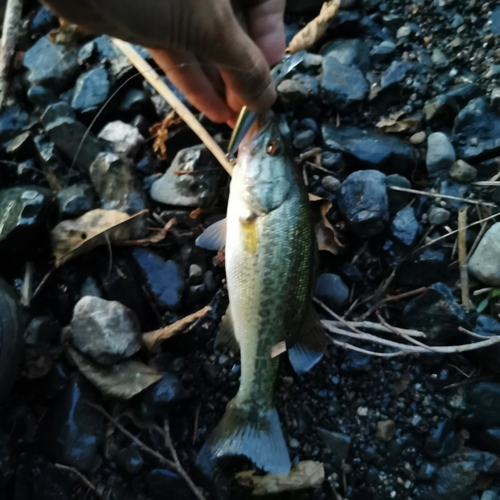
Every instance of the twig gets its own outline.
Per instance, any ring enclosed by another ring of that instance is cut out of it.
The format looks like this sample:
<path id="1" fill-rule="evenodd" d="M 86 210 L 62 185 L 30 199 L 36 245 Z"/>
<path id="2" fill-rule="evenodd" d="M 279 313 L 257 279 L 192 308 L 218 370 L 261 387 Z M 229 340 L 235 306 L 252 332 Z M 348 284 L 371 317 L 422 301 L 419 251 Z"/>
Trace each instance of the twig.
<path id="1" fill-rule="evenodd" d="M 70 472 L 76 475 L 94 494 L 100 498 L 104 498 L 103 496 L 97 489 L 92 482 L 88 479 L 79 471 L 76 468 L 57 463 L 53 465 L 58 469 Z"/>
<path id="2" fill-rule="evenodd" d="M 422 196 L 435 198 L 442 199 L 447 199 L 449 200 L 472 204 L 492 207 L 496 207 L 496 205 L 491 203 L 487 203 L 480 200 L 474 200 L 436 193 L 433 193 L 406 188 L 395 186 L 389 186 L 387 188 L 395 191 L 406 192 L 412 194 L 416 194 Z"/>
<path id="3" fill-rule="evenodd" d="M 3 108 L 8 91 L 9 85 L 9 76 L 12 58 L 15 52 L 20 29 L 23 3 L 22 0 L 8 0 L 4 16 L 2 36 L 0 47 L 0 110 Z"/>
<path id="4" fill-rule="evenodd" d="M 362 329 L 377 331 L 385 333 L 392 333 L 397 332 L 397 334 L 403 333 L 406 335 L 417 338 L 426 338 L 426 333 L 415 330 L 410 330 L 397 327 L 392 327 L 390 329 L 381 324 L 368 321 L 348 321 L 349 329 L 358 328 L 364 328 Z M 343 322 L 338 321 L 328 320 L 331 325 L 339 327 L 343 326 Z"/>
<path id="5" fill-rule="evenodd" d="M 176 96 L 152 68 L 129 43 L 113 38 L 111 40 L 123 53 L 132 64 L 167 102 L 201 140 L 205 145 L 209 149 L 229 175 L 232 175 L 233 166 L 220 147 L 191 112 Z"/>
<path id="6" fill-rule="evenodd" d="M 467 265 L 467 255 L 466 232 L 465 228 L 467 223 L 467 207 L 463 207 L 459 210 L 458 217 L 458 252 L 460 276 L 462 304 L 466 312 L 469 312 L 470 308 L 469 285 Z"/>
<path id="7" fill-rule="evenodd" d="M 474 242 L 467 255 L 467 262 L 468 262 L 474 252 L 475 251 L 488 227 L 486 223 L 483 223 L 479 232 L 476 237 Z M 478 208 L 478 213 L 479 211 L 479 206 Z"/>
<path id="8" fill-rule="evenodd" d="M 403 351 L 399 351 L 391 353 L 383 353 L 360 348 L 346 342 L 342 342 L 332 338 L 333 337 L 328 337 L 330 342 L 334 345 L 341 347 L 347 350 L 351 350 L 365 354 L 378 357 L 389 358 L 396 357 L 405 354 Z"/>

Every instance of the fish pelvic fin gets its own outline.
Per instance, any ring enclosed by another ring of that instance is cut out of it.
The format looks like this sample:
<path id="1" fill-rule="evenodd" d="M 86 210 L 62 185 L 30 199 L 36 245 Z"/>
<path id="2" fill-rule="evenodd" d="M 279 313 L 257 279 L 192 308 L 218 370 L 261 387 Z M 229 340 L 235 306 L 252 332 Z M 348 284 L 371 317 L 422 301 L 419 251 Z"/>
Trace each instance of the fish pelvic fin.
<path id="1" fill-rule="evenodd" d="M 228 404 L 225 414 L 199 453 L 196 463 L 204 472 L 211 475 L 218 459 L 233 457 L 246 457 L 259 470 L 270 473 L 281 475 L 287 474 L 291 467 L 288 451 L 283 435 L 278 414 L 275 408 L 265 410 L 249 409 L 239 406 L 236 398 Z"/>
<path id="2" fill-rule="evenodd" d="M 226 218 L 218 221 L 206 228 L 202 233 L 196 240 L 196 245 L 207 250 L 217 251 L 221 250 L 225 248 L 226 240 L 226 233 L 227 229 Z"/>
<path id="3" fill-rule="evenodd" d="M 237 353 L 239 352 L 239 344 L 235 335 L 234 326 L 232 318 L 230 305 L 228 307 L 225 314 L 222 320 L 215 342 L 215 346 Z"/>
<path id="4" fill-rule="evenodd" d="M 303 328 L 290 339 L 286 341 L 288 355 L 290 362 L 296 373 L 300 374 L 308 371 L 314 367 L 322 358 L 326 347 L 326 337 L 324 329 L 312 304 L 309 308 Z"/>

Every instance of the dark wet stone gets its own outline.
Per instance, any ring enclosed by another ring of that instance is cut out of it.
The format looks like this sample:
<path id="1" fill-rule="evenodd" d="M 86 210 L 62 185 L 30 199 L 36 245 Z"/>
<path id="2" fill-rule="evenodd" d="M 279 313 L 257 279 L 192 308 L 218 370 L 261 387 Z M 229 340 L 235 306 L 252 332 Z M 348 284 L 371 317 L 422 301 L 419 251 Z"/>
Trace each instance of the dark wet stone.
<path id="1" fill-rule="evenodd" d="M 64 160 L 53 142 L 50 141 L 47 136 L 39 135 L 34 138 L 37 160 L 43 168 L 53 172 L 56 177 L 61 180 L 68 178 L 68 170 Z"/>
<path id="2" fill-rule="evenodd" d="M 60 332 L 60 327 L 57 321 L 53 318 L 49 316 L 40 316 L 32 319 L 27 328 L 24 334 L 25 340 L 27 344 L 33 345 L 53 342 L 58 336 Z"/>
<path id="3" fill-rule="evenodd" d="M 83 66 L 90 62 L 95 55 L 97 50 L 96 44 L 92 40 L 84 45 L 79 49 L 78 56 L 78 65 Z"/>
<path id="4" fill-rule="evenodd" d="M 500 427 L 492 427 L 492 428 L 477 430 L 479 429 L 475 429 L 473 433 L 473 438 L 475 446 L 481 449 L 481 450 L 491 452 L 496 454 L 500 454 Z"/>
<path id="5" fill-rule="evenodd" d="M 293 142 L 295 148 L 299 149 L 303 149 L 312 145 L 315 139 L 315 135 L 314 131 L 310 130 L 305 130 L 307 131 L 302 131 L 295 135 Z"/>
<path id="6" fill-rule="evenodd" d="M 393 42 L 389 40 L 385 40 L 371 50 L 370 55 L 372 60 L 376 63 L 387 63 L 392 60 L 396 50 L 396 46 Z"/>
<path id="7" fill-rule="evenodd" d="M 461 110 L 456 119 L 453 131 L 453 140 L 460 158 L 468 161 L 489 159 L 497 156 L 500 152 L 500 117 L 491 112 L 484 98 L 477 98 L 470 101 L 465 108 Z"/>
<path id="8" fill-rule="evenodd" d="M 82 379 L 80 375 L 74 374 L 65 390 L 52 406 L 45 414 L 40 424 L 39 435 L 48 455 L 52 457 L 55 462 L 74 467 L 81 471 L 86 471 L 91 468 L 104 436 L 103 416 L 88 403 L 98 404 L 95 393 L 86 381 Z"/>
<path id="9" fill-rule="evenodd" d="M 358 68 L 365 74 L 367 73 L 370 68 L 370 60 L 369 47 L 363 40 L 357 39 L 338 39 L 327 43 L 321 49 L 320 54 L 326 57 L 330 56 L 336 58 L 341 64 Z"/>
<path id="10" fill-rule="evenodd" d="M 391 214 L 395 214 L 402 209 L 407 206 L 410 200 L 410 193 L 403 192 L 394 190 L 388 189 L 389 211 Z M 411 183 L 407 178 L 402 176 L 398 174 L 392 174 L 387 176 L 386 181 L 388 187 L 391 186 L 399 187 L 408 189 L 411 188 Z"/>
<path id="11" fill-rule="evenodd" d="M 384 89 L 390 88 L 396 86 L 404 81 L 410 72 L 414 67 L 414 63 L 399 61 L 394 61 L 388 69 L 382 74 L 381 83 L 381 88 Z"/>
<path id="12" fill-rule="evenodd" d="M 308 98 L 313 99 L 317 97 L 319 93 L 319 82 L 317 78 L 313 76 L 307 74 L 301 73 L 297 73 L 292 76 L 292 80 L 300 82 L 307 90 Z"/>
<path id="13" fill-rule="evenodd" d="M 35 86 L 30 88 L 27 93 L 27 97 L 34 106 L 41 109 L 45 109 L 48 105 L 58 101 L 58 98 L 54 92 L 44 87 L 39 86 Z"/>
<path id="14" fill-rule="evenodd" d="M 75 120 L 68 118 L 58 118 L 47 126 L 46 129 L 50 138 L 71 165 L 74 162 L 75 167 L 81 171 L 87 173 L 89 168 L 100 153 L 106 150 L 106 146 L 101 143 L 83 124 Z"/>
<path id="15" fill-rule="evenodd" d="M 164 373 L 162 379 L 158 382 L 144 391 L 141 404 L 141 412 L 144 416 L 149 417 L 166 416 L 169 408 L 175 403 L 186 400 L 190 395 L 184 386 L 180 378 L 176 375 Z"/>
<path id="16" fill-rule="evenodd" d="M 347 177 L 337 195 L 338 203 L 340 210 L 347 221 L 349 228 L 357 235 L 361 237 L 366 238 L 376 235 L 382 231 L 389 219 L 386 179 L 385 175 L 375 170 L 356 171 Z"/>
<path id="17" fill-rule="evenodd" d="M 342 154 L 329 151 L 323 151 L 321 154 L 321 165 L 325 168 L 332 171 L 340 170 L 345 167 L 345 163 Z"/>
<path id="18" fill-rule="evenodd" d="M 440 183 L 439 188 L 439 193 L 448 196 L 452 196 L 460 198 L 467 198 L 471 190 L 471 186 L 466 184 L 462 184 L 448 180 L 445 180 Z M 464 204 L 463 202 L 446 199 L 446 201 L 444 198 L 443 203 L 448 209 L 450 209 L 458 211 Z"/>
<path id="19" fill-rule="evenodd" d="M 460 441 L 456 431 L 454 421 L 447 419 L 439 421 L 432 430 L 430 430 L 428 435 L 425 440 L 424 447 L 426 454 L 433 458 L 441 458 L 450 455 L 456 451 L 460 445 Z"/>
<path id="20" fill-rule="evenodd" d="M 76 50 L 67 50 L 64 46 L 51 43 L 47 37 L 44 37 L 39 40 L 24 54 L 23 63 L 24 67 L 28 69 L 28 80 L 31 86 L 43 86 L 55 91 L 59 91 L 63 90 L 69 86 L 78 73 L 79 69 Z"/>
<path id="21" fill-rule="evenodd" d="M 133 250 L 133 255 L 146 280 L 147 286 L 160 306 L 169 310 L 177 310 L 180 304 L 181 299 L 185 286 L 185 282 L 178 264 L 171 260 L 166 261 L 156 254 L 148 250 L 141 248 L 137 248 Z"/>
<path id="22" fill-rule="evenodd" d="M 284 104 L 290 106 L 294 106 L 302 104 L 307 100 L 309 96 L 309 92 L 307 88 L 303 83 L 298 80 L 294 79 L 285 79 L 278 85 L 277 90 L 280 97 Z"/>
<path id="23" fill-rule="evenodd" d="M 449 220 L 451 215 L 450 211 L 447 210 L 441 207 L 438 207 L 434 205 L 429 209 L 428 216 L 429 224 L 433 225 L 438 226 L 445 224 Z"/>
<path id="24" fill-rule="evenodd" d="M 349 297 L 349 289 L 342 280 L 341 277 L 335 274 L 325 273 L 319 276 L 316 285 L 315 293 L 318 299 L 325 303 L 330 308 L 337 311 L 345 304 Z"/>
<path id="25" fill-rule="evenodd" d="M 326 56 L 323 61 L 323 72 L 320 83 L 323 98 L 338 109 L 343 110 L 350 107 L 352 105 L 363 101 L 368 94 L 369 88 L 368 83 L 359 69 L 341 64 L 334 56 Z"/>
<path id="26" fill-rule="evenodd" d="M 424 462 L 420 467 L 418 474 L 418 479 L 422 481 L 431 481 L 435 476 L 437 472 L 437 467 L 433 464 L 428 462 Z"/>
<path id="27" fill-rule="evenodd" d="M 476 168 L 470 165 L 462 160 L 456 160 L 450 168 L 449 172 L 449 176 L 455 180 L 459 182 L 466 183 L 472 182 L 476 177 L 478 172 Z"/>
<path id="28" fill-rule="evenodd" d="M 15 291 L 0 277 L 0 402 L 3 401 L 8 394 L 16 378 L 22 356 L 23 346 L 23 331 L 24 323 L 17 295 Z M 2 469 L 1 446 L 0 441 L 0 470 Z M 2 474 L 0 472 L 0 484 Z"/>
<path id="29" fill-rule="evenodd" d="M 466 392 L 466 407 L 468 412 L 464 420 L 466 424 L 477 426 L 483 428 L 487 428 L 500 427 L 500 384 L 496 382 L 484 381 L 475 384 Z"/>
<path id="30" fill-rule="evenodd" d="M 89 71 L 81 75 L 78 79 L 75 86 L 71 107 L 76 111 L 84 114 L 96 112 L 104 103 L 108 96 L 110 89 L 110 84 L 107 71 L 101 67 Z"/>
<path id="31" fill-rule="evenodd" d="M 452 126 L 455 118 L 458 114 L 460 110 L 460 107 L 456 99 L 447 94 L 443 94 L 435 97 L 428 101 L 427 102 L 424 107 L 424 113 L 426 122 L 431 128 L 439 130 L 439 129 Z"/>
<path id="32" fill-rule="evenodd" d="M 59 23 L 57 18 L 50 10 L 45 7 L 40 7 L 36 12 L 29 24 L 29 28 L 31 33 L 41 34 L 45 35 L 51 30 L 59 27 Z"/>
<path id="33" fill-rule="evenodd" d="M 41 117 L 41 121 L 46 127 L 56 120 L 60 118 L 65 118 L 73 120 L 75 119 L 75 114 L 72 108 L 66 102 L 62 101 L 58 101 L 58 102 L 48 105 Z"/>
<path id="34" fill-rule="evenodd" d="M 435 283 L 426 290 L 423 294 L 412 300 L 405 307 L 401 316 L 402 325 L 407 328 L 425 331 L 429 339 L 444 343 L 450 342 L 454 343 L 458 334 L 458 328 L 465 320 L 465 316 L 463 310 L 456 300 L 451 291 L 447 286 L 442 283 Z"/>
<path id="35" fill-rule="evenodd" d="M 35 147 L 32 133 L 28 131 L 21 134 L 15 137 L 9 144 L 6 149 L 6 152 L 18 161 L 24 161 L 29 159 L 33 157 L 35 153 Z"/>
<path id="36" fill-rule="evenodd" d="M 196 146 L 184 149 L 178 152 L 171 165 L 163 176 L 152 185 L 151 196 L 155 201 L 169 205 L 185 207 L 210 207 L 215 205 L 221 194 L 227 176 L 223 172 L 209 151 L 203 146 Z M 175 171 L 195 172 L 195 175 L 176 175 Z"/>
<path id="37" fill-rule="evenodd" d="M 416 218 L 413 207 L 405 207 L 397 213 L 392 222 L 391 231 L 394 238 L 402 244 L 406 246 L 410 246 L 414 244 L 419 231 L 419 224 Z"/>
<path id="38" fill-rule="evenodd" d="M 135 89 L 131 89 L 125 94 L 118 107 L 117 111 L 122 119 L 129 120 L 138 115 L 150 116 L 155 112 L 154 107 L 148 95 L 143 90 Z"/>
<path id="39" fill-rule="evenodd" d="M 9 443 L 4 433 L 0 430 L 0 488 L 2 488 L 13 473 L 13 469 L 14 461 Z"/>
<path id="40" fill-rule="evenodd" d="M 490 23 L 490 30 L 493 35 L 500 35 L 500 6 L 494 9 L 491 15 Z"/>
<path id="41" fill-rule="evenodd" d="M 348 127 L 340 129 L 329 123 L 324 123 L 321 128 L 323 140 L 327 148 L 334 152 L 344 153 L 348 158 L 350 168 L 367 168 L 380 170 L 388 174 L 398 173 L 403 174 L 411 172 L 415 168 L 416 158 L 414 150 L 411 146 L 394 136 L 380 134 L 374 131 L 363 130 L 355 127 Z"/>
<path id="42" fill-rule="evenodd" d="M 323 177 L 321 181 L 321 185 L 323 188 L 331 193 L 335 193 L 340 189 L 341 183 L 338 179 L 332 176 L 328 175 L 324 177 Z"/>
<path id="43" fill-rule="evenodd" d="M 435 488 L 435 500 L 468 500 L 478 485 L 481 478 L 482 474 L 498 474 L 500 467 L 499 459 L 493 454 L 475 451 L 467 451 L 458 453 L 450 458 L 448 463 L 439 469 L 437 473 Z"/>
<path id="44" fill-rule="evenodd" d="M 25 245 L 33 241 L 37 237 L 39 228 L 41 227 L 47 213 L 48 208 L 51 202 L 51 194 L 46 190 L 35 187 L 17 187 L 0 190 L 0 246 L 12 245 L 14 246 Z"/>
<path id="45" fill-rule="evenodd" d="M 327 430 L 322 428 L 317 429 L 320 438 L 323 444 L 329 451 L 333 453 L 336 465 L 340 465 L 343 461 L 347 460 L 351 444 L 351 438 L 344 434 Z"/>
<path id="46" fill-rule="evenodd" d="M 89 356 L 99 363 L 109 365 L 129 357 L 136 353 L 141 347 L 139 339 L 140 329 L 138 319 L 132 311 L 116 301 L 109 301 L 91 296 L 84 296 L 75 306 L 71 323 L 71 338 L 76 348 L 83 353 Z"/>
<path id="47" fill-rule="evenodd" d="M 429 248 L 410 261 L 406 260 L 400 266 L 396 275 L 396 281 L 407 286 L 416 287 L 427 286 L 444 278 L 447 269 L 448 261 L 446 253 L 442 250 L 437 250 Z"/>
<path id="48" fill-rule="evenodd" d="M 135 175 L 134 165 L 132 160 L 119 156 L 114 153 L 102 153 L 97 156 L 95 160 L 91 165 L 89 171 L 92 182 L 100 198 L 102 204 L 102 208 L 110 210 L 117 210 L 125 212 L 131 215 L 138 213 L 146 208 L 146 202 L 145 195 L 139 185 Z"/>
<path id="49" fill-rule="evenodd" d="M 136 475 L 142 470 L 144 463 L 141 453 L 137 448 L 135 444 L 129 446 L 118 451 L 115 456 L 114 459 L 121 468 L 127 473 L 131 475 Z"/>
<path id="50" fill-rule="evenodd" d="M 450 88 L 446 93 L 447 96 L 451 97 L 462 107 L 466 105 L 470 100 L 474 99 L 483 95 L 483 91 L 480 86 L 474 83 L 461 83 Z"/>
<path id="51" fill-rule="evenodd" d="M 93 209 L 94 207 L 94 197 L 89 186 L 85 185 L 74 185 L 63 189 L 57 193 L 57 201 L 61 215 L 66 218 L 76 218 Z"/>
<path id="52" fill-rule="evenodd" d="M 0 142 L 5 142 L 13 139 L 17 135 L 23 131 L 24 127 L 27 126 L 29 118 L 27 114 L 17 105 L 8 108 L 2 113 L 0 115 Z"/>
<path id="53" fill-rule="evenodd" d="M 151 500 L 165 500 L 165 494 L 167 491 L 169 500 L 193 500 L 193 494 L 183 479 L 176 473 L 166 469 L 154 469 L 145 477 L 146 491 Z"/>

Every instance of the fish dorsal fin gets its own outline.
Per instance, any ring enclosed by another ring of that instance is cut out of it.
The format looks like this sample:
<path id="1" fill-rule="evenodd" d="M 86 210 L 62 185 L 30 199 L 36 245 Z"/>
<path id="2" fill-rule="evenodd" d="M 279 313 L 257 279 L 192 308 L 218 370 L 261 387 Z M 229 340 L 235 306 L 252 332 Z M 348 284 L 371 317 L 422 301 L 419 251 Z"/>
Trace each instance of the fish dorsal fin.
<path id="1" fill-rule="evenodd" d="M 221 322 L 220 328 L 217 335 L 215 343 L 216 347 L 220 347 L 226 349 L 235 353 L 239 353 L 239 345 L 235 334 L 233 321 L 232 319 L 230 306 L 228 306 L 226 313 Z"/>
<path id="2" fill-rule="evenodd" d="M 218 221 L 206 228 L 200 236 L 196 240 L 196 245 L 207 250 L 218 251 L 225 248 L 226 240 L 226 218 Z"/>
<path id="3" fill-rule="evenodd" d="M 326 338 L 323 325 L 322 325 L 316 312 L 311 304 L 302 329 L 286 342 L 289 359 L 296 373 L 300 374 L 308 371 L 322 359 L 326 344 Z"/>

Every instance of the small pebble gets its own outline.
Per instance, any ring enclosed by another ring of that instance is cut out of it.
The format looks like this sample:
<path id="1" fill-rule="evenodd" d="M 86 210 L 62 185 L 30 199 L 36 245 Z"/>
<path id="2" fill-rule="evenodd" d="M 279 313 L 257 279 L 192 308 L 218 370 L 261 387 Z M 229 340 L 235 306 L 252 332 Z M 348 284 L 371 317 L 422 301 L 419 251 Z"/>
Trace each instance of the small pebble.
<path id="1" fill-rule="evenodd" d="M 394 436 L 396 432 L 396 426 L 393 420 L 385 420 L 377 422 L 377 430 L 376 435 L 377 439 L 382 440 L 380 441 L 386 442 L 390 441 Z"/>
<path id="2" fill-rule="evenodd" d="M 414 134 L 410 137 L 410 142 L 415 145 L 418 145 L 422 143 L 426 140 L 426 135 L 425 131 L 421 131 Z"/>
<path id="3" fill-rule="evenodd" d="M 326 176 L 322 179 L 321 183 L 322 187 L 329 191 L 334 193 L 335 192 L 340 188 L 341 184 L 339 180 L 332 176 Z"/>
<path id="4" fill-rule="evenodd" d="M 449 211 L 441 207 L 438 207 L 433 205 L 430 209 L 428 213 L 428 218 L 430 225 L 437 226 L 445 224 L 449 220 L 451 215 Z"/>
<path id="5" fill-rule="evenodd" d="M 462 160 L 458 160 L 454 162 L 449 171 L 449 175 L 455 180 L 459 182 L 466 183 L 473 181 L 477 175 L 477 169 L 469 164 Z"/>
<path id="6" fill-rule="evenodd" d="M 289 446 L 292 448 L 299 448 L 300 446 L 300 444 L 298 440 L 294 438 L 292 438 L 289 442 Z"/>
<path id="7" fill-rule="evenodd" d="M 366 407 L 359 407 L 357 410 L 357 412 L 358 416 L 362 417 L 366 417 L 368 414 L 368 408 Z"/>

